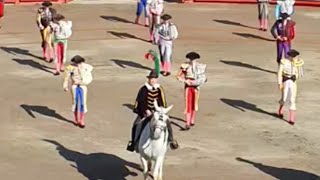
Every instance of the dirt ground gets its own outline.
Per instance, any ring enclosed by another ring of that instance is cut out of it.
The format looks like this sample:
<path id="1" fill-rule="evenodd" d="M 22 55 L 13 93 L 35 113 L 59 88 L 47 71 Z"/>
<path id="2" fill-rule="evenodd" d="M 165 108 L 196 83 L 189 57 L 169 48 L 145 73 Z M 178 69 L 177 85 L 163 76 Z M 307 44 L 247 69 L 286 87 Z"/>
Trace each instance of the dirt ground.
<path id="1" fill-rule="evenodd" d="M 319 42 L 320 14 L 318 8 L 297 7 L 294 18 L 297 23 L 297 37 L 292 46 L 300 51 L 305 63 L 305 76 L 299 82 L 297 122 L 294 127 L 272 115 L 277 111 L 280 93 L 277 89 L 275 56 L 276 48 L 269 32 L 261 32 L 255 29 L 257 25 L 257 8 L 253 5 L 227 5 L 211 4 L 189 5 L 167 4 L 165 10 L 172 15 L 180 33 L 179 38 L 175 43 L 173 73 L 177 72 L 180 63 L 185 62 L 184 55 L 190 51 L 197 51 L 202 55 L 201 62 L 208 64 L 208 83 L 201 89 L 200 110 L 197 115 L 196 126 L 188 132 L 179 131 L 184 126 L 183 103 L 183 85 L 172 76 L 159 79 L 165 89 L 169 105 L 174 103 L 174 107 L 170 114 L 175 125 L 174 133 L 181 146 L 179 150 L 167 152 L 164 168 L 164 180 L 267 180 L 271 179 L 292 180 L 320 179 L 320 131 L 319 112 L 320 90 L 318 64 L 320 57 Z M 86 57 L 88 62 L 94 66 L 94 81 L 89 88 L 89 110 L 86 121 L 87 128 L 80 129 L 72 125 L 71 100 L 70 94 L 62 90 L 62 76 L 56 77 L 52 75 L 54 65 L 46 63 L 39 59 L 41 55 L 39 34 L 34 20 L 37 6 L 6 6 L 6 14 L 0 34 L 0 84 L 1 117 L 0 136 L 0 179 L 9 180 L 36 180 L 40 179 L 53 180 L 79 180 L 83 179 L 98 180 L 130 180 L 141 179 L 139 155 L 125 150 L 130 134 L 131 125 L 135 116 L 131 109 L 138 90 L 144 83 L 149 70 L 153 65 L 150 61 L 144 60 L 144 54 L 151 48 L 158 49 L 144 40 L 148 37 L 146 28 L 132 24 L 135 5 L 78 5 L 74 4 L 55 7 L 74 23 L 74 33 L 69 43 L 69 58 L 76 54 Z"/>

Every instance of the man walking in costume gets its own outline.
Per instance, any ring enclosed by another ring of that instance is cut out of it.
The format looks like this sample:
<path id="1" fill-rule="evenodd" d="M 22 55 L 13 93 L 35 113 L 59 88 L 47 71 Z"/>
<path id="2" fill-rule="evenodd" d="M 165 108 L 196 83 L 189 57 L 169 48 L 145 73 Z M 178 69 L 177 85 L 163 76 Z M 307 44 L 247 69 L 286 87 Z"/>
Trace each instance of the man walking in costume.
<path id="1" fill-rule="evenodd" d="M 160 17 L 164 10 L 163 0 L 148 0 L 147 3 L 147 11 L 150 23 L 149 25 L 150 41 L 150 42 L 155 43 L 155 32 L 156 28 L 160 23 Z"/>
<path id="2" fill-rule="evenodd" d="M 135 23 L 138 24 L 139 24 L 139 19 L 142 13 L 143 12 L 144 12 L 145 20 L 145 26 L 148 27 L 149 25 L 149 16 L 147 8 L 148 8 L 147 5 L 147 0 L 137 0 L 137 9 Z"/>
<path id="3" fill-rule="evenodd" d="M 189 62 L 182 64 L 179 71 L 177 75 L 177 79 L 185 84 L 185 112 L 184 112 L 186 116 L 186 125 L 185 130 L 189 130 L 190 126 L 194 126 L 195 124 L 195 116 L 197 110 L 198 112 L 198 108 L 199 92 L 201 83 L 197 83 L 198 79 L 197 78 L 197 73 L 198 73 L 205 70 L 205 65 L 200 65 L 196 60 L 196 59 L 200 59 L 200 55 L 195 52 L 191 52 L 186 55 L 187 60 L 189 58 Z M 202 83 L 206 82 L 206 77 L 202 80 Z"/>
<path id="4" fill-rule="evenodd" d="M 155 111 L 154 102 L 156 100 L 159 106 L 162 107 L 166 107 L 167 105 L 163 88 L 157 83 L 157 79 L 158 77 L 155 71 L 153 69 L 147 77 L 148 78 L 148 82 L 142 87 L 140 89 L 138 93 L 134 107 L 134 112 L 138 114 L 138 116 L 135 121 L 132 128 L 131 136 L 131 140 L 128 145 L 127 150 L 133 152 L 135 149 L 135 147 L 139 141 L 140 135 L 144 128 L 151 119 L 153 116 L 153 111 Z M 172 127 L 170 122 L 168 119 L 167 124 L 169 134 L 168 139 L 171 149 L 176 149 L 179 147 L 178 142 L 174 140 Z M 139 125 L 141 127 L 138 134 L 136 139 L 136 132 Z"/>
<path id="5" fill-rule="evenodd" d="M 162 67 L 162 73 L 165 77 L 166 76 L 170 75 L 172 58 L 173 46 L 173 40 L 175 40 L 178 36 L 178 32 L 176 27 L 173 23 L 169 21 L 172 17 L 167 14 L 165 14 L 161 17 L 163 21 L 158 27 L 156 32 L 156 36 L 159 38 L 158 42 L 160 54 Z"/>
<path id="6" fill-rule="evenodd" d="M 72 25 L 72 21 L 64 21 L 65 17 L 61 14 L 57 14 L 54 18 L 54 23 L 51 24 L 54 34 L 54 40 L 53 40 L 55 55 L 56 71 L 54 75 L 58 75 L 61 74 L 59 73 L 64 71 L 64 65 L 66 62 L 67 53 L 68 39 L 71 35 L 72 33 L 71 29 Z"/>
<path id="7" fill-rule="evenodd" d="M 281 100 L 279 101 L 280 105 L 278 112 L 279 117 L 283 119 L 284 113 L 284 105 L 287 99 L 289 99 L 290 106 L 289 111 L 289 123 L 294 126 L 295 120 L 295 114 L 296 106 L 297 84 L 297 79 L 301 78 L 303 75 L 303 69 L 304 61 L 298 57 L 299 53 L 299 52 L 293 49 L 288 52 L 288 58 L 286 59 L 282 59 L 279 67 L 278 76 L 278 84 L 282 94 Z"/>
<path id="8" fill-rule="evenodd" d="M 269 10 L 269 0 L 257 0 L 258 6 L 258 17 L 260 26 L 260 30 L 265 31 L 267 31 L 268 26 Z"/>
<path id="9" fill-rule="evenodd" d="M 92 81 L 92 77 L 89 77 L 88 74 L 91 74 L 92 69 L 94 68 L 90 65 L 85 63 L 85 59 L 78 55 L 71 59 L 72 64 L 66 67 L 65 78 L 64 80 L 63 87 L 66 92 L 69 90 L 68 85 L 69 79 L 73 80 L 72 81 L 71 91 L 72 95 L 72 110 L 74 113 L 74 120 L 75 124 L 82 128 L 86 127 L 85 126 L 84 120 L 84 116 L 87 111 L 87 85 Z"/>
<path id="10" fill-rule="evenodd" d="M 291 20 L 287 19 L 289 18 L 289 15 L 285 13 L 281 15 L 281 19 L 277 20 L 274 24 L 271 29 L 271 32 L 272 36 L 276 39 L 277 49 L 277 62 L 279 65 L 281 58 L 282 60 L 283 53 L 286 59 L 288 51 L 291 49 L 291 42 L 295 37 L 295 22 Z"/>
<path id="11" fill-rule="evenodd" d="M 42 3 L 42 7 L 39 8 L 37 12 L 37 20 L 36 20 L 38 27 L 39 27 L 42 40 L 41 46 L 43 51 L 43 58 L 46 59 L 48 58 L 46 54 L 47 54 L 47 50 L 49 51 L 51 50 L 46 48 L 49 46 L 46 46 L 45 31 L 47 31 L 49 26 L 53 20 L 53 18 L 56 14 L 56 10 L 52 8 L 51 9 L 52 3 L 49 1 L 45 1 Z M 51 52 L 48 53 L 52 54 Z M 50 58 L 51 60 L 51 57 Z"/>

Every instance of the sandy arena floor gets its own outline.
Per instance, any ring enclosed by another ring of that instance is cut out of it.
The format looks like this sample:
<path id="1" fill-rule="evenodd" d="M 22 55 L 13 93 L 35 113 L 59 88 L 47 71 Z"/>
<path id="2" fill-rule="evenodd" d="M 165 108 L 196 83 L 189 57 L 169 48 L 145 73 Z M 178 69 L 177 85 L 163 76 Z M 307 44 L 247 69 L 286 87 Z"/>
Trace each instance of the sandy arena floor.
<path id="1" fill-rule="evenodd" d="M 169 104 L 175 104 L 170 114 L 175 125 L 175 135 L 182 148 L 167 153 L 164 170 L 164 180 L 267 180 L 271 179 L 292 180 L 311 180 L 320 179 L 320 125 L 318 113 L 320 108 L 319 81 L 320 38 L 319 9 L 314 8 L 298 7 L 294 16 L 297 26 L 297 37 L 292 46 L 300 51 L 305 62 L 305 77 L 299 81 L 297 124 L 293 127 L 273 116 L 278 107 L 279 93 L 276 80 L 275 45 L 269 32 L 261 32 L 255 29 L 257 25 L 257 10 L 255 5 L 226 5 L 212 4 L 190 5 L 167 4 L 165 10 L 172 15 L 180 33 L 179 39 L 175 42 L 173 71 L 175 74 L 187 51 L 198 51 L 202 57 L 201 61 L 208 64 L 209 81 L 201 90 L 200 110 L 197 117 L 195 128 L 188 132 L 179 131 L 183 125 L 183 86 L 173 76 L 159 79 L 165 89 Z M 60 11 L 74 22 L 74 33 L 69 44 L 69 58 L 76 54 L 86 57 L 88 62 L 94 66 L 94 81 L 89 88 L 89 110 L 86 121 L 87 127 L 83 130 L 72 125 L 71 102 L 70 94 L 62 90 L 62 76 L 54 77 L 52 73 L 54 65 L 46 63 L 37 57 L 41 55 L 39 34 L 35 22 L 36 6 L 8 6 L 0 35 L 1 40 L 0 47 L 1 118 L 0 135 L 0 172 L 2 180 L 79 180 L 83 179 L 98 180 L 129 180 L 142 179 L 138 154 L 127 152 L 125 148 L 129 138 L 131 125 L 135 116 L 131 109 L 137 92 L 153 64 L 143 59 L 144 55 L 150 48 L 158 49 L 145 41 L 148 37 L 146 28 L 132 24 L 135 5 L 75 5 L 55 6 Z"/>

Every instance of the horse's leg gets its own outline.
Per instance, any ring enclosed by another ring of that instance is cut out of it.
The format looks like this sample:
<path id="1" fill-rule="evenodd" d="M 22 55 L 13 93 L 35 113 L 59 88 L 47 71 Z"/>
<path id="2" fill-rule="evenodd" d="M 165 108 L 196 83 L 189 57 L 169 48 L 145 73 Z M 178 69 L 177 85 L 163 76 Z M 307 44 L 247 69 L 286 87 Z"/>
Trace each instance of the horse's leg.
<path id="1" fill-rule="evenodd" d="M 163 166 L 164 158 L 161 158 L 160 162 L 159 171 L 159 180 L 162 180 L 163 172 Z"/>
<path id="2" fill-rule="evenodd" d="M 161 163 L 161 162 L 160 158 L 157 158 L 155 162 L 154 168 L 153 171 L 153 176 L 154 180 L 159 180 L 159 171 Z"/>
<path id="3" fill-rule="evenodd" d="M 148 163 L 146 159 L 141 156 L 141 158 L 140 158 L 142 163 L 143 169 L 144 179 L 147 180 L 148 178 Z"/>

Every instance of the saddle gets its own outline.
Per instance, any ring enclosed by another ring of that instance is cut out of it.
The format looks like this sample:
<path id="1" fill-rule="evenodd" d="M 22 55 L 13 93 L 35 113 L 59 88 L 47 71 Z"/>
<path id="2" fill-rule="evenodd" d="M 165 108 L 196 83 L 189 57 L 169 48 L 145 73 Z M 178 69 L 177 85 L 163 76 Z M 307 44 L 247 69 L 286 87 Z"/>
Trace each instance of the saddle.
<path id="1" fill-rule="evenodd" d="M 143 119 L 141 119 L 137 126 L 135 134 L 134 143 L 135 141 L 135 148 L 134 148 L 137 153 L 139 153 L 138 148 L 139 142 L 142 132 L 146 126 L 147 126 L 152 118 L 152 116 L 148 117 L 147 117 Z M 139 118 L 138 116 L 137 118 Z"/>

